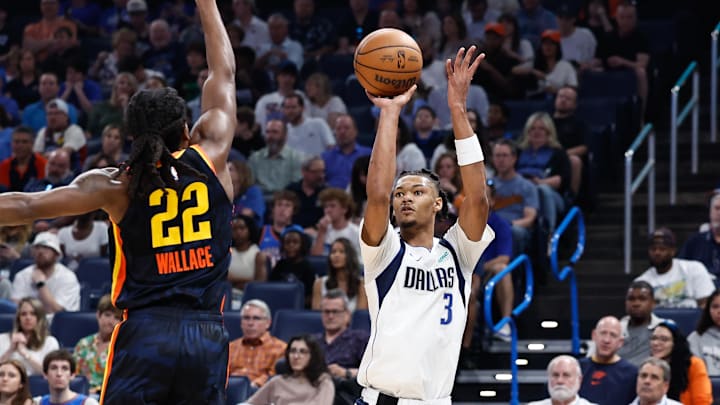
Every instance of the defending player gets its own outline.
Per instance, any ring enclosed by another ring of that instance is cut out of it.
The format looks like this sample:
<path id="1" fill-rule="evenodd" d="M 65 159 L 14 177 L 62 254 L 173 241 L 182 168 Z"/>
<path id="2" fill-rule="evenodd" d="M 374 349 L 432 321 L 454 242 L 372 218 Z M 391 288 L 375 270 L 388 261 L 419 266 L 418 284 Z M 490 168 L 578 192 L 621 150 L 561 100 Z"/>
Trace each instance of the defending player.
<path id="1" fill-rule="evenodd" d="M 471 80 L 483 56 L 473 59 L 476 49 L 473 45 L 466 54 L 464 47 L 459 50 L 454 62 L 447 60 L 448 96 L 458 157 L 466 198 L 460 210 L 458 222 L 449 229 L 442 239 L 433 238 L 435 215 L 447 208 L 444 194 L 440 190 L 437 176 L 426 171 L 400 174 L 393 189 L 393 179 L 387 173 L 395 173 L 396 136 L 400 111 L 415 91 L 415 86 L 403 94 L 390 99 L 368 96 L 381 110 L 378 130 L 371 157 L 367 180 L 368 204 L 361 232 L 361 250 L 365 266 L 365 276 L 371 322 L 371 337 L 359 368 L 358 381 L 364 388 L 359 404 L 379 405 L 404 403 L 402 399 L 417 400 L 413 404 L 449 405 L 466 318 L 473 270 L 483 251 L 494 238 L 494 233 L 486 224 L 489 209 L 485 188 L 485 170 L 479 142 L 472 130 L 466 114 L 466 97 Z M 388 221 L 390 206 L 401 232 L 395 233 Z"/>
<path id="2" fill-rule="evenodd" d="M 98 209 L 106 211 L 113 223 L 114 245 L 111 250 L 113 273 L 112 300 L 117 307 L 125 310 L 124 321 L 115 329 L 111 340 L 101 401 L 105 404 L 182 403 L 224 404 L 228 348 L 228 339 L 222 323 L 223 283 L 226 279 L 231 239 L 232 184 L 226 163 L 234 131 L 236 110 L 234 76 L 235 68 L 233 52 L 214 0 L 195 0 L 205 34 L 209 75 L 204 85 L 201 102 L 203 113 L 191 132 L 185 120 L 185 102 L 171 89 L 142 91 L 132 97 L 126 110 L 125 127 L 134 140 L 130 156 L 120 169 L 95 170 L 82 174 L 69 186 L 38 193 L 11 193 L 0 195 L 0 225 L 27 223 L 35 219 L 86 213 Z M 37 289 L 47 288 L 38 282 Z"/>

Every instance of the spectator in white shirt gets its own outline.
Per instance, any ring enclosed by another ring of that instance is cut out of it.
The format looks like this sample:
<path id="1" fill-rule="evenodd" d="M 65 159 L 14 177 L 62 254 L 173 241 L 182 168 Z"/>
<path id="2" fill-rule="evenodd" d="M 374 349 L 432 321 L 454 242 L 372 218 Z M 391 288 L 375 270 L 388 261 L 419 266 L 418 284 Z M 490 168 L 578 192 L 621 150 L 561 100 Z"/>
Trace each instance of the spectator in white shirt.
<path id="1" fill-rule="evenodd" d="M 267 23 L 253 14 L 255 7 L 255 0 L 233 0 L 232 6 L 235 19 L 231 22 L 242 29 L 244 33 L 244 37 L 242 41 L 242 45 L 252 48 L 257 54 L 261 45 L 268 43 L 270 39 L 268 27 Z"/>
<path id="2" fill-rule="evenodd" d="M 297 93 L 293 93 L 285 98 L 282 105 L 282 109 L 285 121 L 288 123 L 287 145 L 309 156 L 319 156 L 326 150 L 332 148 L 335 144 L 335 140 L 332 132 L 325 119 L 311 117 L 305 118 L 304 113 L 305 105 L 303 97 Z"/>
<path id="3" fill-rule="evenodd" d="M 556 10 L 556 14 L 558 26 L 558 30 L 561 36 L 561 47 L 564 60 L 571 62 L 577 68 L 581 71 L 592 67 L 597 45 L 597 42 L 592 32 L 587 28 L 576 26 L 576 14 L 572 11 L 568 5 L 564 4 Z"/>
<path id="4" fill-rule="evenodd" d="M 274 72 L 286 61 L 292 61 L 300 70 L 304 61 L 302 45 L 289 37 L 289 23 L 286 17 L 279 13 L 274 13 L 268 19 L 268 25 L 270 41 L 261 44 L 257 52 L 258 58 L 256 61 L 256 67 L 262 69 L 269 69 Z"/>

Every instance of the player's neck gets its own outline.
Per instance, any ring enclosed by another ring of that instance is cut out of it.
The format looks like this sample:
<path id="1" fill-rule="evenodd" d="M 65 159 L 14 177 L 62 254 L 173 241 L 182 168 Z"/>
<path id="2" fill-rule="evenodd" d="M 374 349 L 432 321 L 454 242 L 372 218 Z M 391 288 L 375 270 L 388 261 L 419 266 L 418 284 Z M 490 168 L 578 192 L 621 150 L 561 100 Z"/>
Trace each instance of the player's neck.
<path id="1" fill-rule="evenodd" d="M 433 245 L 434 237 L 434 233 L 432 228 L 420 229 L 416 226 L 411 228 L 401 228 L 400 233 L 404 241 L 411 246 L 418 247 L 424 247 L 428 249 L 432 249 Z"/>

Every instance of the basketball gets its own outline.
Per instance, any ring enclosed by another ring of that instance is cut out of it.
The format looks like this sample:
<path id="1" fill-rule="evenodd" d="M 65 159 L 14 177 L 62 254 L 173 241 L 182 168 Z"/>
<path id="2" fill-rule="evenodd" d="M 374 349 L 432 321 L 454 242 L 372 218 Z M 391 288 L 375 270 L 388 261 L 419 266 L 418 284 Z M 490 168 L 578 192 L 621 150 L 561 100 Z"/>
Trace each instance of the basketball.
<path id="1" fill-rule="evenodd" d="M 392 28 L 382 28 L 374 31 L 367 35 L 357 46 L 354 57 L 354 66 L 355 74 L 360 84 L 371 94 L 377 96 L 395 96 L 403 93 L 415 84 L 419 82 L 423 65 L 422 54 L 420 48 L 414 39 L 406 33 L 400 30 Z"/>

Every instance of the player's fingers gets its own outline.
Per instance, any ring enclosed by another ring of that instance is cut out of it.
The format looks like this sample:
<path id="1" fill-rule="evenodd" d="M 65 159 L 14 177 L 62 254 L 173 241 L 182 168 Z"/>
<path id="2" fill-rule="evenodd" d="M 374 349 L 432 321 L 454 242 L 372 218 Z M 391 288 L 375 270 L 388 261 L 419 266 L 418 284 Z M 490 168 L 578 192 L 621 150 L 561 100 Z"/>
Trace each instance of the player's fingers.
<path id="1" fill-rule="evenodd" d="M 480 53 L 474 60 L 470 66 L 470 71 L 474 73 L 485 58 L 486 57 L 485 53 Z"/>
<path id="2" fill-rule="evenodd" d="M 469 66 L 473 60 L 473 56 L 478 48 L 474 45 L 472 45 L 468 50 L 464 58 L 463 63 L 464 65 Z"/>
<path id="3" fill-rule="evenodd" d="M 465 49 L 466 48 L 462 47 L 458 50 L 454 63 L 455 67 L 454 65 L 455 70 L 459 69 L 463 61 L 465 53 Z"/>
<path id="4" fill-rule="evenodd" d="M 404 96 L 406 96 L 408 100 L 412 97 L 415 92 L 417 88 L 417 85 L 415 84 L 406 91 L 403 95 Z"/>
<path id="5" fill-rule="evenodd" d="M 447 59 L 446 62 L 446 72 L 448 77 L 449 77 L 453 74 L 453 70 L 452 63 L 451 59 Z"/>

